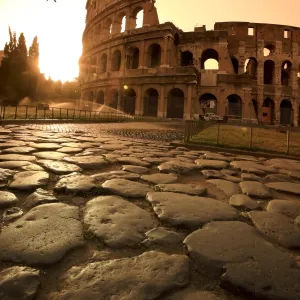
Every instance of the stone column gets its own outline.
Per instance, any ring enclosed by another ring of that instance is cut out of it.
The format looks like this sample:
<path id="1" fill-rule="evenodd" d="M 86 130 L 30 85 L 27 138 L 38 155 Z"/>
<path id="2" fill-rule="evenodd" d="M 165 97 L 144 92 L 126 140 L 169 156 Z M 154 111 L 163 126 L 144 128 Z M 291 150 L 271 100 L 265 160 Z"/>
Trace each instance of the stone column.
<path id="1" fill-rule="evenodd" d="M 274 85 L 281 86 L 281 63 L 276 62 L 275 65 L 274 75 L 273 80 Z"/>
<path id="2" fill-rule="evenodd" d="M 161 67 L 169 67 L 169 48 L 171 37 L 169 36 L 164 36 L 163 55 L 161 63 Z"/>
<path id="3" fill-rule="evenodd" d="M 184 106 L 184 119 L 190 120 L 192 115 L 192 86 L 190 83 L 188 86 L 187 92 L 187 96 L 186 98 L 187 100 Z"/>
<path id="4" fill-rule="evenodd" d="M 167 112 L 167 108 L 165 96 L 165 89 L 164 85 L 161 85 L 160 93 L 158 103 L 158 117 L 166 117 Z"/>
<path id="5" fill-rule="evenodd" d="M 141 41 L 140 54 L 139 69 L 141 69 L 146 68 L 145 55 L 145 40 L 143 40 Z"/>
<path id="6" fill-rule="evenodd" d="M 257 85 L 264 85 L 264 61 L 262 60 L 258 60 L 257 67 Z"/>
<path id="7" fill-rule="evenodd" d="M 251 109 L 252 109 L 251 105 L 252 103 L 251 88 L 244 88 L 243 90 L 244 94 L 244 98 L 242 100 L 242 119 L 248 119 L 252 118 L 251 113 Z"/>
<path id="8" fill-rule="evenodd" d="M 143 99 L 142 90 L 142 86 L 139 85 L 136 90 L 137 95 L 136 98 L 135 114 L 139 115 L 143 115 Z"/>
<path id="9" fill-rule="evenodd" d="M 298 100 L 297 102 L 296 98 L 293 105 L 294 113 L 294 119 L 293 121 L 294 127 L 299 127 L 300 123 L 299 125 L 299 106 L 300 104 Z"/>

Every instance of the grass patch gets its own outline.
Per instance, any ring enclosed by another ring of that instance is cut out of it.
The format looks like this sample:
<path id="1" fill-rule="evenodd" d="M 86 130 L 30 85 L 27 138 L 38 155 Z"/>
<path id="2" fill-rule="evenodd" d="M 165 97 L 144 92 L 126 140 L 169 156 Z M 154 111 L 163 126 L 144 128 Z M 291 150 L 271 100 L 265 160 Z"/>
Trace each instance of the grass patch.
<path id="1" fill-rule="evenodd" d="M 279 153 L 286 153 L 287 149 L 287 136 L 286 132 L 281 132 L 273 128 L 252 128 L 252 149 L 255 150 L 265 151 Z M 218 146 L 247 150 L 249 150 L 250 140 L 250 128 L 241 126 L 227 125 L 220 125 L 219 138 Z M 217 145 L 217 124 L 202 131 L 191 139 L 190 143 L 213 145 Z M 290 132 L 290 142 L 289 153 L 293 155 L 300 155 L 300 132 Z"/>

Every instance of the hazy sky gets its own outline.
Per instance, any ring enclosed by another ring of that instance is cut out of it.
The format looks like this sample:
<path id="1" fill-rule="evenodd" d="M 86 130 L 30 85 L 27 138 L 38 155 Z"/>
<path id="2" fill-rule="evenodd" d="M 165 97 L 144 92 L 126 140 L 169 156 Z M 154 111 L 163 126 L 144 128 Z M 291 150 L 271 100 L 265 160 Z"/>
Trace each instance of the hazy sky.
<path id="1" fill-rule="evenodd" d="M 5 42 L 8 41 L 8 26 L 18 33 L 24 32 L 29 47 L 34 36 L 38 35 L 40 43 L 40 70 L 54 79 L 71 80 L 78 75 L 78 60 L 82 51 L 81 41 L 85 20 L 85 6 L 86 0 L 59 0 L 55 3 L 51 0 L 0 0 L 0 49 L 4 47 Z M 244 21 L 283 24 L 300 27 L 300 19 L 299 14 L 300 0 L 250 0 L 212 0 L 208 1 L 192 0 L 157 0 L 157 6 L 161 23 L 168 21 L 174 22 L 177 27 L 187 31 L 192 31 L 195 25 L 206 25 L 208 29 L 212 29 L 214 22 L 223 21 Z"/>

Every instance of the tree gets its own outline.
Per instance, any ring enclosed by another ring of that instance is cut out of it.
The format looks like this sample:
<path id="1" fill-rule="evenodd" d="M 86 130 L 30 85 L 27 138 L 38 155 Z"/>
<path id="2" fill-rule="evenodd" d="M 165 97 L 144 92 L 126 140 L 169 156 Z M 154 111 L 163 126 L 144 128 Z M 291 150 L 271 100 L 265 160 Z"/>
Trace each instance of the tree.
<path id="1" fill-rule="evenodd" d="M 33 40 L 32 44 L 29 49 L 29 56 L 38 66 L 39 62 L 39 45 L 37 36 L 35 36 Z"/>

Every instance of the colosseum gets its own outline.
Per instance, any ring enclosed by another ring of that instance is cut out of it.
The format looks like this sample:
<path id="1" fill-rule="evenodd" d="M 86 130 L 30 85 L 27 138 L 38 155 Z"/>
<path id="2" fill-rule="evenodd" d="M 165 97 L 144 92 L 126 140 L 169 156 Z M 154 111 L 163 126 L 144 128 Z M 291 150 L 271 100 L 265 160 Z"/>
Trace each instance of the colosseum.
<path id="1" fill-rule="evenodd" d="M 191 32 L 184 32 L 170 22 L 160 24 L 154 0 L 87 0 L 86 27 L 83 34 L 83 52 L 79 62 L 82 98 L 93 105 L 105 105 L 129 114 L 167 118 L 197 119 L 201 115 L 210 112 L 232 119 L 248 122 L 261 122 L 267 124 L 277 124 L 299 126 L 300 101 L 299 97 L 300 71 L 300 28 L 282 25 L 242 22 L 216 22 L 213 30 L 206 30 L 205 26 L 197 27 Z"/>

